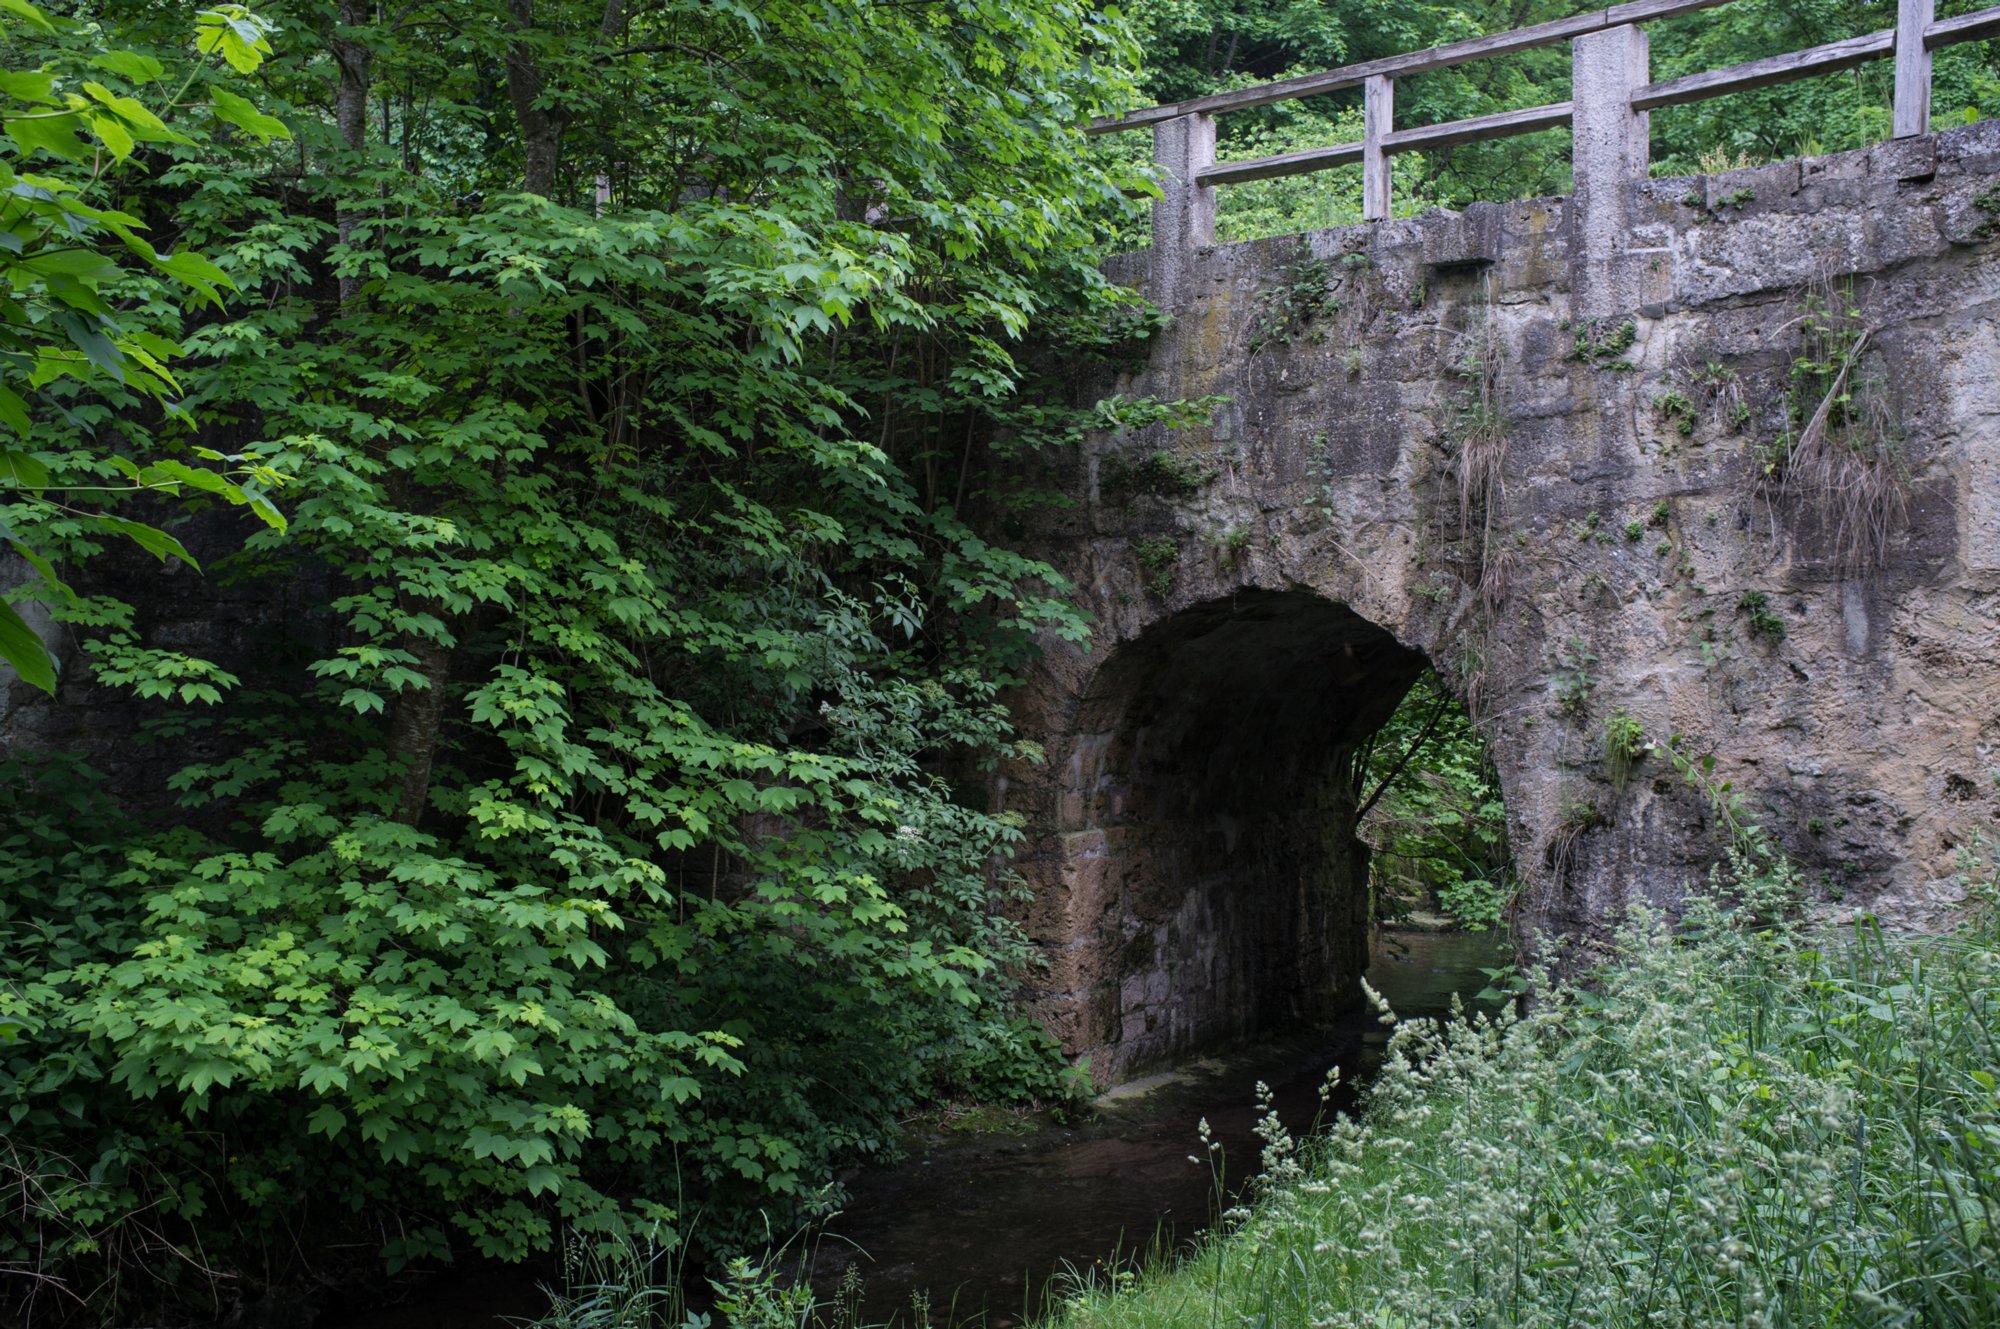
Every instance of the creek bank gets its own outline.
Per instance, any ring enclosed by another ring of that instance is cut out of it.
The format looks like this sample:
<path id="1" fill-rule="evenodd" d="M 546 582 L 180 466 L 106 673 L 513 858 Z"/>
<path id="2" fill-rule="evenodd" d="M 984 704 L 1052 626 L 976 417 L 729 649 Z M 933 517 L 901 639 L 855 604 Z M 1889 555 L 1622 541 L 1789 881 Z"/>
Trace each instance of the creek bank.
<path id="1" fill-rule="evenodd" d="M 1260 1150 L 1255 1084 L 1272 1085 L 1272 1106 L 1289 1131 L 1302 1132 L 1323 1109 L 1319 1092 L 1329 1066 L 1340 1065 L 1343 1084 L 1331 1107 L 1344 1108 L 1377 1066 L 1386 1035 L 1369 1013 L 1358 1012 L 1310 1031 L 1203 1058 L 1114 1088 L 1061 1124 L 1046 1117 L 978 1135 L 926 1127 L 911 1134 L 901 1164 L 848 1176 L 849 1202 L 810 1254 L 810 1277 L 830 1297 L 851 1265 L 862 1279 L 864 1322 L 920 1323 L 912 1303 L 927 1304 L 934 1324 L 1002 1329 L 1023 1323 L 1081 1275 L 1103 1278 L 1139 1263 L 1154 1249 L 1182 1250 L 1211 1222 L 1221 1196 L 1233 1196 L 1255 1172 Z M 1482 970 L 1511 963 L 1512 949 L 1504 934 L 1385 930 L 1378 934 L 1367 975 L 1402 1016 L 1440 1015 L 1456 993 L 1468 1000 L 1488 981 Z M 1189 1159 L 1204 1153 L 1198 1127 L 1207 1121 L 1216 1168 Z"/>

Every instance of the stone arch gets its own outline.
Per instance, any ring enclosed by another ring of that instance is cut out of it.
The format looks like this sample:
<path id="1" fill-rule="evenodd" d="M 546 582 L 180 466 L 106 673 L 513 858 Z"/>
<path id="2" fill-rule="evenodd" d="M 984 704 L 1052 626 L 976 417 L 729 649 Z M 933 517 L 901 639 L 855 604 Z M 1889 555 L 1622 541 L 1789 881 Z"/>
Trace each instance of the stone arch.
<path id="1" fill-rule="evenodd" d="M 1086 679 L 1057 753 L 1054 858 L 1037 874 L 1037 922 L 1057 980 L 1042 1006 L 1068 1046 L 1108 1079 L 1246 1034 L 1325 1016 L 1351 1005 L 1368 950 L 1367 852 L 1355 835 L 1356 801 L 1349 768 L 1356 746 L 1384 722 L 1427 663 L 1424 655 L 1344 604 L 1311 591 L 1246 589 L 1180 607 L 1114 648 Z"/>

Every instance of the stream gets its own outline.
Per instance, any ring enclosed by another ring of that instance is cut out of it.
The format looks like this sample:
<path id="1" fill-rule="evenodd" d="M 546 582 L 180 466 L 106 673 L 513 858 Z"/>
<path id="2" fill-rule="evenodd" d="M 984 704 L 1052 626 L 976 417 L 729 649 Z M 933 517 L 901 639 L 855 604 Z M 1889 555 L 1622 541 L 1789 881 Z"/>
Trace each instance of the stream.
<path id="1" fill-rule="evenodd" d="M 1023 1324 L 1082 1272 L 1101 1278 L 1137 1265 L 1155 1248 L 1183 1249 L 1212 1219 L 1218 1192 L 1234 1196 L 1254 1173 L 1260 1154 L 1254 1085 L 1269 1083 L 1279 1117 L 1295 1135 L 1306 1132 L 1322 1109 L 1320 1089 L 1329 1066 L 1340 1065 L 1344 1088 L 1332 1106 L 1345 1108 L 1378 1064 L 1386 1033 L 1369 1012 L 1360 1012 L 1314 1034 L 1239 1048 L 1112 1091 L 1072 1124 L 966 1136 L 935 1130 L 911 1141 L 909 1157 L 894 1167 L 851 1177 L 847 1209 L 832 1221 L 809 1262 L 814 1285 L 830 1297 L 849 1264 L 862 1280 L 862 1322 L 921 1329 L 926 1303 L 931 1325 L 996 1329 Z M 1502 933 L 1381 932 L 1367 977 L 1401 1017 L 1444 1014 L 1454 993 L 1469 1001 L 1488 981 L 1482 970 L 1511 963 L 1512 952 Z M 1189 1157 L 1206 1153 L 1197 1132 L 1204 1119 L 1220 1147 L 1216 1172 Z"/>
<path id="2" fill-rule="evenodd" d="M 848 1203 L 794 1268 L 831 1299 L 850 1265 L 861 1280 L 860 1323 L 912 1329 L 1004 1329 L 1025 1324 L 1080 1274 L 1102 1278 L 1139 1265 L 1152 1250 L 1183 1250 L 1212 1220 L 1219 1195 L 1234 1197 L 1257 1169 L 1255 1084 L 1268 1083 L 1281 1121 L 1297 1136 L 1323 1111 L 1319 1092 L 1328 1068 L 1339 1064 L 1344 1088 L 1332 1107 L 1345 1107 L 1378 1064 L 1386 1034 L 1369 1012 L 1358 1012 L 1327 1028 L 1242 1047 L 1121 1086 L 1084 1108 L 1068 1123 L 984 1114 L 978 1132 L 935 1126 L 913 1131 L 905 1159 L 890 1167 L 847 1176 Z M 1405 1017 L 1443 1014 L 1455 993 L 1468 1000 L 1488 982 L 1481 970 L 1512 962 L 1505 934 L 1384 931 L 1379 934 L 1367 979 Z M 329 1316 L 321 1324 L 340 1329 L 487 1329 L 530 1321 L 548 1309 L 538 1284 L 548 1273 L 505 1267 L 439 1281 L 399 1306 Z M 1217 1169 L 1189 1159 L 1205 1153 L 1197 1129 L 1205 1119 L 1211 1130 Z"/>

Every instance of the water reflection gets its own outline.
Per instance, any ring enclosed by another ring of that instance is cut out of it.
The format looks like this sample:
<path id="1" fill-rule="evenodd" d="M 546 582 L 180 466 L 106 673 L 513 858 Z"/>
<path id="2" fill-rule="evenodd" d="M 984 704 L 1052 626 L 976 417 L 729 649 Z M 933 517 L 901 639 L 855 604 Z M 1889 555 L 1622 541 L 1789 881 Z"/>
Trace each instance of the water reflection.
<path id="1" fill-rule="evenodd" d="M 1188 1067 L 1141 1092 L 1114 1097 L 1091 1120 L 1027 1135 L 935 1140 L 896 1167 L 851 1179 L 851 1201 L 815 1254 L 813 1280 L 828 1292 L 851 1263 L 864 1279 L 864 1320 L 918 1325 L 912 1301 L 928 1304 L 932 1324 L 981 1326 L 992 1329 L 1021 1324 L 1069 1272 L 1127 1267 L 1155 1244 L 1182 1246 L 1211 1220 L 1218 1188 L 1209 1166 L 1188 1161 L 1199 1150 L 1197 1123 L 1210 1122 L 1225 1190 L 1234 1191 L 1253 1171 L 1259 1150 L 1252 1085 L 1260 1079 L 1273 1085 L 1278 1115 L 1294 1133 L 1306 1129 L 1320 1110 L 1319 1089 L 1327 1069 L 1338 1062 L 1350 1087 L 1373 1073 L 1383 1039 L 1372 1017 L 1359 1015 L 1311 1037 L 1274 1042 Z M 1402 1016 L 1442 1014 L 1455 992 L 1469 999 L 1487 982 L 1480 969 L 1507 963 L 1507 943 L 1497 934 L 1385 933 L 1380 940 L 1367 977 Z"/>

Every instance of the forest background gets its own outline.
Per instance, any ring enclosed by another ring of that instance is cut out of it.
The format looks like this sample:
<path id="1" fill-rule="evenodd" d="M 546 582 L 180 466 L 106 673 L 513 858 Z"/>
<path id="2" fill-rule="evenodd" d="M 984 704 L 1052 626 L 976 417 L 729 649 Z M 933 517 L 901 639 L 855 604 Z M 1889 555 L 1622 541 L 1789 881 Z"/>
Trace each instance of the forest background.
<path id="1" fill-rule="evenodd" d="M 1114 354 L 1158 325 L 1095 264 L 1144 236 L 1145 135 L 1082 138 L 1090 116 L 1496 31 L 1594 7 L 1555 0 L 1143 0 L 1127 12 L 1068 0 L 406 0 L 286 0 L 252 10 L 118 0 L 68 9 L 2 0 L 0 532 L 14 552 L 0 645 L 24 685 L 139 726 L 114 752 L 14 751 L 0 768 L 1 1303 L 48 1318 L 207 1317 L 350 1261 L 393 1268 L 465 1254 L 530 1259 L 570 1234 L 634 1232 L 722 1251 L 811 1217 L 837 1166 L 886 1156 L 901 1113 L 937 1097 L 1060 1098 L 1069 1080 L 1054 1043 L 1008 1003 L 1034 954 L 1010 910 L 1019 819 L 990 809 L 981 770 L 1033 754 L 1000 703 L 1042 634 L 1088 635 L 1057 574 L 1006 547 L 1011 514 L 1056 498 L 1020 487 L 1012 460 L 1102 430 L 1189 417 L 1178 403 L 1083 403 L 1057 371 L 1066 358 Z M 1887 134 L 1888 72 L 1881 66 L 1654 115 L 1662 172 L 1859 146 Z M 1659 77 L 1799 48 L 1893 23 L 1888 0 L 1744 0 L 1654 30 Z M 1565 190 L 1564 133 L 1397 159 L 1399 208 Z M 1397 98 L 1409 125 L 1562 99 L 1568 54 L 1556 48 L 1410 79 Z M 1400 804 L 1403 830 L 1422 841 L 1448 798 L 1468 827 L 1398 852 L 1491 857 L 1497 804 L 1471 728 L 1458 725 Z M 1227 239 L 1358 220 L 1359 179 L 1338 171 L 1225 191 Z M 1359 106 L 1337 95 L 1227 117 L 1225 157 L 1356 138 Z M 1938 54 L 1937 122 L 2000 110 L 1992 53 L 1980 45 Z M 207 652 L 158 631 L 188 601 L 238 615 Z"/>

